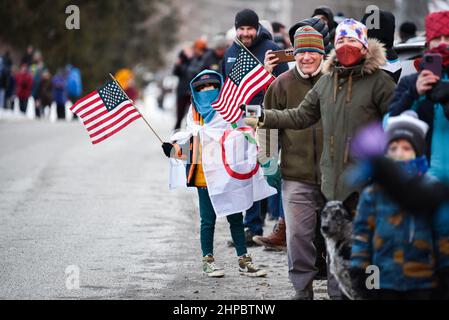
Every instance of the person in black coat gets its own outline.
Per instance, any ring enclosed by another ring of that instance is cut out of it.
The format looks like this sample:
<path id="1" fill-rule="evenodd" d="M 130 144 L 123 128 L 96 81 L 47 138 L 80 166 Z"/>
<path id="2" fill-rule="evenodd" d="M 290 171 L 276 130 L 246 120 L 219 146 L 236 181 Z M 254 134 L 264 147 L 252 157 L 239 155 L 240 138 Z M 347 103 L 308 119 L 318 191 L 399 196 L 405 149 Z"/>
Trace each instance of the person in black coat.
<path id="1" fill-rule="evenodd" d="M 260 24 L 258 15 L 252 10 L 245 9 L 237 13 L 235 20 L 235 26 L 237 37 L 248 50 L 263 64 L 267 51 L 271 50 L 275 51 L 280 50 L 279 46 L 274 43 L 271 33 Z M 261 202 L 259 201 L 254 203 L 252 207 L 246 211 L 244 223 L 247 228 L 245 231 L 247 241 L 247 245 L 256 245 L 252 239 L 254 235 L 263 235 L 263 222 L 261 216 Z M 240 51 L 240 45 L 234 42 L 224 55 L 221 72 L 223 77 L 227 77 L 231 71 Z M 276 76 L 278 76 L 289 69 L 287 63 L 280 63 L 275 66 L 272 73 Z M 260 92 L 251 99 L 248 105 L 262 105 L 264 98 L 264 92 Z"/>
<path id="2" fill-rule="evenodd" d="M 333 44 L 334 43 L 335 33 L 337 25 L 337 24 L 334 20 L 334 16 L 332 10 L 327 6 L 320 6 L 315 9 L 312 15 L 313 18 L 318 18 L 325 22 L 327 24 L 329 31 L 330 38 L 330 42 Z"/>
<path id="3" fill-rule="evenodd" d="M 237 37 L 260 62 L 263 63 L 265 58 L 265 53 L 270 50 L 276 51 L 281 49 L 273 41 L 271 33 L 259 24 L 259 19 L 256 13 L 248 8 L 239 12 L 236 16 L 235 27 L 237 31 Z M 240 48 L 238 44 L 235 41 L 232 46 L 225 53 L 221 72 L 224 77 L 228 76 L 237 58 Z M 287 63 L 281 63 L 276 66 L 273 71 L 274 76 L 278 76 L 289 69 Z M 247 104 L 262 104 L 264 95 L 261 91 Z"/>
<path id="4" fill-rule="evenodd" d="M 384 45 L 386 49 L 386 53 L 387 63 L 380 68 L 390 75 L 395 82 L 398 83 L 402 72 L 402 67 L 397 54 L 393 48 L 394 43 L 395 25 L 395 17 L 391 12 L 385 11 L 380 10 L 379 14 L 380 20 L 380 24 L 379 29 L 373 28 L 368 27 L 368 37 L 377 39 Z M 371 14 L 365 14 L 362 19 L 361 22 L 366 25 L 367 21 Z"/>

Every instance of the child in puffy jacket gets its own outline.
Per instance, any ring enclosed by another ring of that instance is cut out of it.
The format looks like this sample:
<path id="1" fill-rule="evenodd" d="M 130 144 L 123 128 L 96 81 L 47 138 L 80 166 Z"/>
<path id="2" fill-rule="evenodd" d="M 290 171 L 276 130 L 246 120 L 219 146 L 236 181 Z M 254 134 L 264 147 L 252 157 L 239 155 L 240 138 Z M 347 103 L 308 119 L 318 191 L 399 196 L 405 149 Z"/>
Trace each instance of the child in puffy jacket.
<path id="1" fill-rule="evenodd" d="M 430 299 L 437 284 L 435 276 L 436 265 L 432 224 L 432 216 L 406 210 L 386 194 L 385 190 L 377 184 L 372 184 L 366 188 L 361 195 L 353 227 L 353 242 L 351 258 L 351 274 L 354 287 L 364 298 L 396 300 L 409 299 Z M 386 157 L 394 160 L 411 178 L 420 176 L 432 184 L 432 178 L 426 175 L 428 165 L 425 155 L 425 138 L 428 128 L 426 123 L 418 119 L 416 113 L 408 111 L 399 116 L 390 118 L 387 124 L 386 131 L 387 138 Z M 366 285 L 367 276 L 366 269 L 370 264 L 379 267 L 379 288 L 375 290 L 369 290 Z"/>

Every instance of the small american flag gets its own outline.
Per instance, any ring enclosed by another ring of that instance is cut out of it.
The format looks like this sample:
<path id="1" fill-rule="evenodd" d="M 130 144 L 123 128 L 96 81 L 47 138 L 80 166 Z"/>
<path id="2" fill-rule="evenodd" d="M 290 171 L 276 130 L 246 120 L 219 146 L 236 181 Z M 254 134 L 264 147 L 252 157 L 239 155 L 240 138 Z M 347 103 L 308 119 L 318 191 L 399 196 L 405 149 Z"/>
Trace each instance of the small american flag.
<path id="1" fill-rule="evenodd" d="M 240 46 L 240 51 L 236 60 L 228 76 L 220 93 L 218 100 L 211 106 L 221 114 L 225 121 L 232 123 L 237 122 L 242 115 L 243 111 L 238 107 L 242 104 L 246 104 L 260 91 L 268 87 L 275 78 L 272 74 L 268 72 L 258 60 L 250 53 L 244 47 Z"/>
<path id="2" fill-rule="evenodd" d="M 76 102 L 70 109 L 74 113 L 80 117 L 87 130 L 93 144 L 97 144 L 118 132 L 134 121 L 142 116 L 115 81 L 111 81 L 102 87 Z"/>

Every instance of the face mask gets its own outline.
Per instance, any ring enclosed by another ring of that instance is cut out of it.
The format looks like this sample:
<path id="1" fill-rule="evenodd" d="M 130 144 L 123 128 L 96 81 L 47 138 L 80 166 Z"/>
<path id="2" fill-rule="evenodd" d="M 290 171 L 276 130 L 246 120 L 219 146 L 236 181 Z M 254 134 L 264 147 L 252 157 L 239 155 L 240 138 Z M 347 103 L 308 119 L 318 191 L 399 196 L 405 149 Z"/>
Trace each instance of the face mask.
<path id="1" fill-rule="evenodd" d="M 219 91 L 218 89 L 213 89 L 215 90 L 211 90 L 198 92 L 195 94 L 195 99 L 198 104 L 204 105 L 213 103 L 216 99 L 218 97 Z"/>
<path id="2" fill-rule="evenodd" d="M 338 62 L 341 64 L 346 67 L 354 66 L 360 62 L 363 56 L 360 49 L 356 47 L 349 45 L 343 45 L 343 46 L 336 50 L 336 54 Z"/>
<path id="3" fill-rule="evenodd" d="M 199 92 L 195 92 L 194 95 L 194 100 L 197 110 L 201 115 L 207 124 L 212 119 L 216 111 L 212 108 L 211 104 L 217 99 L 219 95 L 219 89 L 215 89 L 213 90 Z"/>
<path id="4" fill-rule="evenodd" d="M 447 44 L 442 43 L 439 46 L 427 51 L 429 53 L 436 53 L 441 55 L 443 59 L 443 66 L 445 67 L 449 66 L 449 49 Z"/>

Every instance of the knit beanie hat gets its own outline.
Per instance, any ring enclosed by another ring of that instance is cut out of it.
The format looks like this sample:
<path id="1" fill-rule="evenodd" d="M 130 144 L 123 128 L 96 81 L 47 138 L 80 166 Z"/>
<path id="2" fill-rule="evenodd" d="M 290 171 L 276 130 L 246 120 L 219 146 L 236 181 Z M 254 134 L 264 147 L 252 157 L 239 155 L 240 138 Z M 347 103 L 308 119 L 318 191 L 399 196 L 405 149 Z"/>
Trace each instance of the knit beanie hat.
<path id="1" fill-rule="evenodd" d="M 426 42 L 429 43 L 430 41 L 443 35 L 449 35 L 449 11 L 440 11 L 438 12 L 431 13 L 426 16 L 425 22 L 426 38 Z"/>
<path id="2" fill-rule="evenodd" d="M 306 52 L 317 52 L 323 55 L 325 55 L 324 47 L 323 38 L 322 34 L 317 31 L 313 28 L 309 26 L 303 26 L 298 29 L 295 33 L 294 40 L 294 49 L 295 49 L 294 53 L 295 55 L 299 53 Z"/>
<path id="3" fill-rule="evenodd" d="M 368 38 L 367 33 L 368 31 L 366 26 L 360 22 L 353 19 L 345 19 L 337 26 L 335 38 L 335 43 L 341 38 L 345 37 L 354 38 L 363 44 L 365 48 L 368 48 Z"/>
<path id="4" fill-rule="evenodd" d="M 400 27 L 400 32 L 402 32 L 409 35 L 416 35 L 417 28 L 415 24 L 411 22 L 404 22 Z"/>
<path id="5" fill-rule="evenodd" d="M 425 151 L 426 143 L 426 134 L 428 130 L 428 125 L 423 121 L 418 119 L 416 112 L 409 110 L 404 112 L 398 116 L 389 118 L 387 124 L 386 128 L 387 142 L 387 146 L 392 142 L 400 139 L 404 139 L 410 142 L 414 148 L 415 152 L 418 157 L 424 155 Z"/>
<path id="6" fill-rule="evenodd" d="M 257 14 L 253 10 L 249 9 L 245 9 L 239 12 L 238 12 L 235 18 L 235 28 L 238 29 L 239 27 L 246 26 L 250 26 L 255 28 L 258 29 L 259 23 L 259 18 Z"/>
<path id="7" fill-rule="evenodd" d="M 323 37 L 323 41 L 325 49 L 326 54 L 330 53 L 332 49 L 332 44 L 330 38 L 329 30 L 327 24 L 322 20 L 318 18 L 309 18 L 302 20 L 291 27 L 289 31 L 289 35 L 292 45 L 294 45 L 294 37 L 297 30 L 299 28 L 303 26 L 311 26 L 317 31 L 321 33 Z"/>
<path id="8" fill-rule="evenodd" d="M 395 16 L 391 12 L 387 11 L 379 10 L 379 28 L 374 28 L 368 29 L 368 37 L 371 38 L 377 39 L 384 44 L 386 48 L 392 48 L 394 44 L 395 26 L 396 28 L 395 21 Z M 366 25 L 367 20 L 372 13 L 368 13 L 363 16 L 361 22 Z"/>

